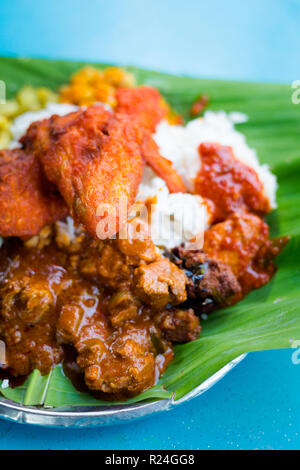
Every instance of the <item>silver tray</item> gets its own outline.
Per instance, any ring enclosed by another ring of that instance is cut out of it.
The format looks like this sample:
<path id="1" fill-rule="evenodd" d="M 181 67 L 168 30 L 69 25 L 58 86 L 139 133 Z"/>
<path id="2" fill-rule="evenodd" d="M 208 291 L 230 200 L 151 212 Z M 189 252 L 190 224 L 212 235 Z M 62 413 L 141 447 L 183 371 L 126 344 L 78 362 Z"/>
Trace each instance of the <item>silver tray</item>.
<path id="1" fill-rule="evenodd" d="M 128 405 L 77 407 L 48 408 L 42 407 L 32 407 L 20 405 L 4 398 L 0 398 L 0 418 L 2 418 L 20 423 L 32 424 L 53 427 L 67 427 L 71 428 L 92 427 L 116 424 L 142 418 L 151 414 L 169 410 L 198 396 L 206 391 L 222 378 L 240 362 L 245 358 L 246 354 L 240 356 L 226 365 L 204 382 L 182 398 L 175 401 L 173 398 L 170 399 L 139 403 Z"/>

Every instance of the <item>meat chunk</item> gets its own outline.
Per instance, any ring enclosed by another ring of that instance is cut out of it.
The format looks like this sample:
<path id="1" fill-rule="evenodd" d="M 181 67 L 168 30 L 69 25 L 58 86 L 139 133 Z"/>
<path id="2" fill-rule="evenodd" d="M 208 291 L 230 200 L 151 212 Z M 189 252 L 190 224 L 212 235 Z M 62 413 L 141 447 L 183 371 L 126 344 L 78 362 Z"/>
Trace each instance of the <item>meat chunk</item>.
<path id="1" fill-rule="evenodd" d="M 58 296 L 62 291 L 66 292 L 71 282 L 66 272 L 61 265 L 61 255 L 54 257 L 51 248 L 47 247 L 48 255 L 47 259 L 44 255 L 39 256 L 39 252 L 25 248 L 20 242 L 11 239 L 6 242 L 1 250 L 1 271 L 5 266 L 5 274 L 0 283 L 0 297 L 1 301 L 0 320 L 0 336 L 6 345 L 6 352 L 7 366 L 13 375 L 25 375 L 36 368 L 40 370 L 42 374 L 48 373 L 52 366 L 60 361 L 62 357 L 62 350 L 56 341 L 55 333 L 57 313 L 56 309 Z"/>
<path id="2" fill-rule="evenodd" d="M 161 330 L 164 337 L 169 341 L 177 343 L 183 343 L 195 340 L 199 337 L 201 330 L 199 319 L 195 314 L 192 308 L 186 310 L 178 309 L 170 309 L 163 312 L 157 315 L 155 319 L 158 325 Z"/>
<path id="3" fill-rule="evenodd" d="M 58 187 L 67 204 L 71 214 L 76 221 L 82 224 L 91 235 L 102 239 L 109 238 L 116 234 L 122 224 L 126 222 L 128 209 L 133 204 L 142 175 L 143 165 L 135 129 L 127 115 L 113 115 L 101 106 L 92 106 L 64 116 L 54 115 L 49 119 L 31 124 L 27 133 L 21 140 L 25 148 L 33 151 L 42 163 L 47 178 Z M 126 207 L 123 215 L 119 209 L 121 199 Z"/>
<path id="4" fill-rule="evenodd" d="M 67 216 L 68 210 L 64 201 L 53 185 L 48 183 L 42 171 L 40 163 L 34 155 L 25 153 L 22 149 L 16 149 L 12 150 L 0 150 L 0 235 L 5 237 L 10 236 L 24 237 L 25 238 L 36 235 L 45 225 L 50 224 Z"/>
<path id="5" fill-rule="evenodd" d="M 172 254 L 173 261 L 184 270 L 189 282 L 187 286 L 188 296 L 189 302 L 193 303 L 201 313 L 207 313 L 218 306 L 225 306 L 234 303 L 240 298 L 241 292 L 241 287 L 236 277 L 233 273 L 230 267 L 226 264 L 211 258 L 202 250 L 196 250 L 186 249 L 182 246 L 173 249 Z"/>
<path id="6" fill-rule="evenodd" d="M 86 384 L 90 389 L 112 394 L 124 394 L 128 396 L 137 394 L 153 385 L 156 379 L 156 373 L 163 356 L 168 364 L 173 354 L 167 344 L 161 339 L 159 343 L 163 349 L 159 351 L 156 350 L 151 337 L 159 334 L 151 324 L 145 320 L 141 319 L 136 323 L 127 323 L 122 329 L 114 331 L 109 338 L 103 321 L 98 321 L 92 326 L 82 330 L 81 337 L 75 346 L 79 353 L 77 361 L 79 365 L 84 371 Z"/>
<path id="7" fill-rule="evenodd" d="M 128 287 L 124 287 L 117 290 L 113 293 L 111 298 L 108 304 L 108 310 L 111 323 L 115 327 L 119 327 L 127 321 L 132 320 L 138 318 L 139 314 L 142 309 L 142 304 L 138 298 L 134 295 Z"/>
<path id="8" fill-rule="evenodd" d="M 148 263 L 153 261 L 159 257 L 159 252 L 152 239 L 150 234 L 149 225 L 138 218 L 134 218 L 126 224 L 127 232 L 123 238 L 120 233 L 116 241 L 116 246 L 121 253 L 126 256 L 131 265 L 139 265 L 141 262 Z"/>
<path id="9" fill-rule="evenodd" d="M 81 253 L 78 265 L 78 268 L 81 275 L 90 280 L 93 280 L 104 286 L 108 286 L 112 288 L 117 288 L 128 283 L 131 275 L 131 267 L 125 263 L 125 258 L 119 250 L 117 249 L 115 241 L 108 241 L 104 244 L 96 242 L 89 245 L 86 250 Z"/>
<path id="10" fill-rule="evenodd" d="M 137 296 L 141 298 L 142 300 L 156 309 L 165 308 L 167 304 L 177 305 L 185 301 L 187 297 L 186 289 L 187 279 L 183 271 L 179 269 L 176 265 L 172 263 L 166 258 L 162 258 L 145 266 L 141 266 L 135 270 L 135 288 Z"/>
<path id="11" fill-rule="evenodd" d="M 16 314 L 26 325 L 33 325 L 39 322 L 42 318 L 53 306 L 55 302 L 55 298 L 47 281 L 26 276 L 21 279 L 12 281 L 14 282 L 5 283 L 3 288 L 1 290 L 1 298 L 3 299 L 2 316 L 7 319 L 14 318 Z"/>
<path id="12" fill-rule="evenodd" d="M 254 170 L 235 158 L 231 147 L 224 146 L 214 143 L 202 143 L 199 148 L 199 152 L 201 159 L 201 168 L 195 180 L 195 192 L 205 198 L 212 202 L 212 213 L 214 222 L 225 220 L 230 214 L 239 211 L 248 211 L 259 215 L 263 215 L 270 211 L 270 204 L 264 193 L 262 184 Z"/>
<path id="13" fill-rule="evenodd" d="M 116 399 L 120 395 L 130 396 L 138 393 L 154 384 L 157 377 L 172 358 L 172 351 L 169 345 L 162 337 L 152 320 L 141 312 L 134 311 L 138 304 L 129 290 L 114 291 L 113 295 L 106 296 L 94 289 L 90 292 L 83 292 L 80 288 L 78 297 L 74 296 L 66 303 L 61 308 L 57 325 L 57 338 L 60 344 L 72 344 L 78 353 L 77 363 L 84 375 L 86 385 L 92 390 L 114 395 Z"/>
<path id="14" fill-rule="evenodd" d="M 56 327 L 56 336 L 59 344 L 74 344 L 80 336 L 81 330 L 83 328 L 91 322 L 94 316 L 98 314 L 99 308 L 99 299 L 101 294 L 96 286 L 91 286 L 83 280 L 73 281 L 73 288 L 69 295 L 61 302 L 59 314 Z"/>
<path id="15" fill-rule="evenodd" d="M 107 351 L 107 347 L 100 341 L 94 345 L 87 355 L 87 349 L 79 354 L 78 362 L 81 367 L 84 366 L 85 374 L 85 380 L 88 387 L 93 390 L 99 390 L 108 393 L 131 393 L 135 394 L 144 389 L 146 389 L 153 385 L 155 380 L 155 361 L 154 357 L 140 340 L 144 332 L 142 331 L 129 334 L 123 332 L 116 340 L 112 347 L 113 352 Z"/>
<path id="16" fill-rule="evenodd" d="M 24 338 L 21 345 L 19 344 L 15 346 L 9 345 L 6 349 L 6 355 L 7 367 L 13 376 L 25 376 L 37 368 L 43 376 L 48 373 L 54 365 L 59 363 L 64 355 L 61 347 L 53 343 L 47 344 L 47 342 L 30 340 L 30 334 Z M 8 334 L 13 333 L 16 337 L 20 337 L 19 332 L 14 325 L 10 325 L 11 331 L 9 331 L 9 326 L 6 327 Z"/>
<path id="17" fill-rule="evenodd" d="M 101 241 L 92 240 L 87 236 L 80 251 L 79 261 L 77 268 L 84 277 L 114 289 L 114 293 L 126 288 L 132 284 L 133 274 L 133 270 L 142 264 L 147 264 L 162 256 L 149 235 L 148 230 L 136 230 L 133 225 L 131 220 L 122 229 L 116 239 Z M 142 228 L 145 225 L 141 224 Z"/>
<path id="18" fill-rule="evenodd" d="M 122 239 L 108 240 L 104 242 L 89 241 L 85 246 L 85 249 L 81 251 L 78 267 L 81 274 L 85 277 L 97 281 L 102 285 L 106 285 L 118 291 L 131 285 L 133 276 L 133 270 L 141 264 L 146 264 L 153 261 L 160 256 L 153 242 L 150 238 L 131 238 L 129 230 L 127 239 Z"/>
<path id="19" fill-rule="evenodd" d="M 229 266 L 241 285 L 242 289 L 244 295 L 253 289 L 258 288 L 270 281 L 276 270 L 273 260 L 278 253 L 277 243 L 272 242 L 269 238 L 269 229 L 266 223 L 258 217 L 252 214 L 246 213 L 234 214 L 224 222 L 215 225 L 205 232 L 204 245 L 204 252 L 210 257 Z"/>

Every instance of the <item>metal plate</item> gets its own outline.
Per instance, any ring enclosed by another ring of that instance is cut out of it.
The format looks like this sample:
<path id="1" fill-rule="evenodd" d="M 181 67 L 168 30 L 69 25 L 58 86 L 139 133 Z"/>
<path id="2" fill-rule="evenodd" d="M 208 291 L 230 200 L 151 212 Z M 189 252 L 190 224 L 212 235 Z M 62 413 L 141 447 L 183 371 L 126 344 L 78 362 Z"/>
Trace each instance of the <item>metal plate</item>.
<path id="1" fill-rule="evenodd" d="M 53 427 L 68 427 L 72 428 L 91 427 L 116 424 L 142 418 L 151 414 L 169 410 L 205 392 L 222 378 L 240 362 L 246 357 L 245 353 L 229 363 L 200 385 L 179 400 L 170 399 L 139 403 L 130 405 L 75 407 L 52 408 L 34 407 L 30 407 L 17 404 L 4 398 L 0 398 L 0 417 L 13 421 L 21 423 L 32 424 Z"/>

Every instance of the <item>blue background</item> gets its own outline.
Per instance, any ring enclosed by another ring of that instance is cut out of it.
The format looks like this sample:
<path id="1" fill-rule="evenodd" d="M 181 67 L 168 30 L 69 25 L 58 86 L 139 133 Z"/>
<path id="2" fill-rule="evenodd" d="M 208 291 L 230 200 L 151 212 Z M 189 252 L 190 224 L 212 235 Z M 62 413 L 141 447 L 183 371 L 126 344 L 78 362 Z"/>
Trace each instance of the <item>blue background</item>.
<path id="1" fill-rule="evenodd" d="M 195 0 L 88 0 L 53 0 L 47 3 L 36 0 L 0 1 L 0 55 L 81 59 L 137 65 L 160 70 L 203 77 L 281 82 L 289 83 L 300 78 L 300 0 L 203 1 Z M 130 424 L 89 430 L 52 430 L 0 421 L 0 449 L 6 449 L 228 449 L 300 449 L 300 399 L 299 390 L 300 366 L 292 365 L 291 350 L 252 353 L 224 379 L 204 395 L 172 411 Z"/>

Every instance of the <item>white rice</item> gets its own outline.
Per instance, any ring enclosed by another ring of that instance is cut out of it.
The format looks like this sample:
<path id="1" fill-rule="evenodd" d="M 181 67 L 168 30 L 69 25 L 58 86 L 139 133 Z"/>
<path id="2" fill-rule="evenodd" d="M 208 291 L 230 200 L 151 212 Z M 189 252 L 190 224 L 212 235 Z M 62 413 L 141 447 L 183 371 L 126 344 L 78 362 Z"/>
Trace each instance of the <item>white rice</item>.
<path id="1" fill-rule="evenodd" d="M 199 118 L 189 122 L 186 126 L 176 125 L 171 125 L 165 121 L 161 122 L 158 126 L 154 137 L 160 148 L 162 155 L 172 161 L 174 166 L 189 189 L 193 190 L 193 180 L 200 169 L 201 165 L 201 161 L 197 150 L 200 144 L 206 142 L 215 142 L 232 147 L 235 154 L 236 158 L 255 170 L 264 187 L 264 192 L 270 203 L 271 208 L 276 208 L 276 195 L 277 183 L 276 178 L 270 171 L 268 165 L 260 165 L 256 152 L 248 146 L 244 135 L 237 131 L 234 126 L 234 123 L 246 122 L 247 117 L 241 113 L 233 113 L 227 114 L 223 111 L 215 112 L 207 111 L 203 118 Z"/>
<path id="2" fill-rule="evenodd" d="M 150 198 L 155 198 L 155 202 L 151 207 L 151 217 L 149 217 L 151 224 L 151 237 L 157 246 L 163 246 L 170 249 L 183 243 L 188 243 L 197 236 L 201 237 L 204 231 L 208 228 L 209 214 L 201 196 L 184 193 L 170 193 L 164 180 L 160 178 L 147 166 L 144 171 L 142 182 L 140 186 L 137 201 L 145 201 Z"/>

